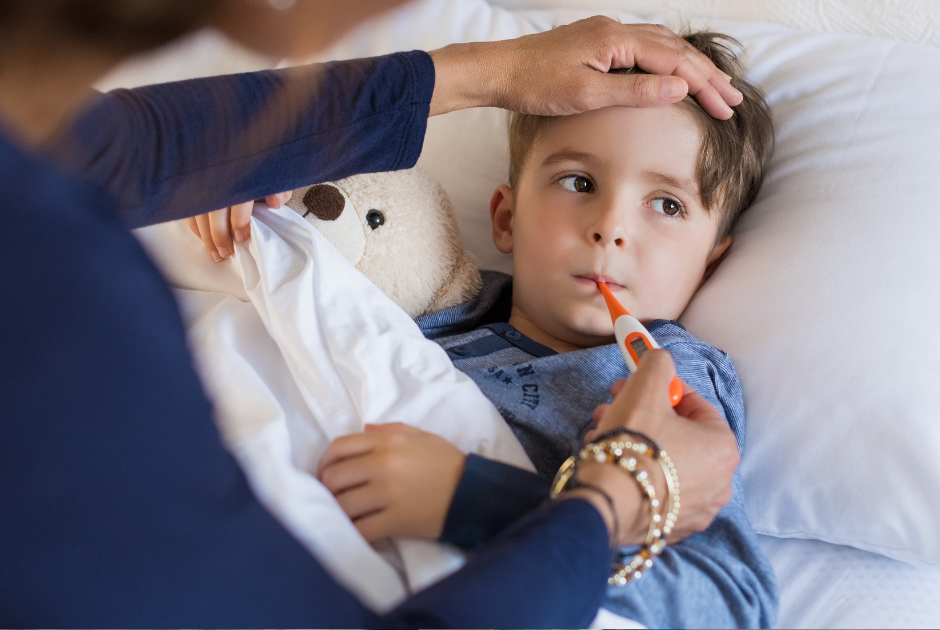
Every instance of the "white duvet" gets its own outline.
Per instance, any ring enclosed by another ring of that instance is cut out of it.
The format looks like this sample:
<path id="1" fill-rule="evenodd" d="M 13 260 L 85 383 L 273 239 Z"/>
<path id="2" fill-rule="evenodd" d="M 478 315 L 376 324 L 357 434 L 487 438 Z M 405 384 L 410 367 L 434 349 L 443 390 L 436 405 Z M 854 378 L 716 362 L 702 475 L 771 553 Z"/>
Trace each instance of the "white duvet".
<path id="1" fill-rule="evenodd" d="M 382 555 L 365 542 L 328 491 L 309 473 L 334 438 L 363 430 L 363 425 L 401 421 L 444 437 L 462 450 L 531 469 L 531 463 L 499 414 L 471 380 L 455 369 L 443 349 L 425 339 L 413 321 L 354 267 L 324 237 L 289 209 L 275 210 L 258 203 L 252 221 L 252 238 L 224 263 L 212 263 L 200 242 L 179 221 L 137 231 L 176 289 L 189 332 L 189 339 L 204 383 L 215 404 L 217 420 L 225 440 L 241 464 L 258 496 L 346 587 L 377 611 L 387 610 L 410 593 L 456 569 L 464 559 L 457 551 L 436 543 L 399 540 Z"/>

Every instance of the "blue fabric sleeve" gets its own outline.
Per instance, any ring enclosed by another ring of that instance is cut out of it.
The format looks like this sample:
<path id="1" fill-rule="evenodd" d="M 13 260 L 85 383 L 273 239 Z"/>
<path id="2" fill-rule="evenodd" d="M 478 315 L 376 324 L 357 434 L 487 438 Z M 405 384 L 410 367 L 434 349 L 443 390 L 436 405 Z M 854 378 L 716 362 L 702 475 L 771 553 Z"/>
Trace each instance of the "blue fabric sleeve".
<path id="1" fill-rule="evenodd" d="M 212 420 L 212 410 L 193 367 L 180 317 L 169 289 L 134 237 L 116 220 L 108 199 L 10 150 L 0 136 L 0 187 L 8 203 L 0 205 L 0 266 L 17 272 L 0 275 L 0 400 L 4 401 L 0 429 L 0 627 L 365 627 L 373 618 L 352 595 L 341 588 L 255 499 L 237 464 L 224 448 Z"/>
<path id="2" fill-rule="evenodd" d="M 541 628 L 588 628 L 601 603 L 612 557 L 607 545 L 608 533 L 600 514 L 584 500 L 573 499 L 554 502 L 513 524 L 496 542 L 479 553 L 457 575 L 413 597 L 400 611 L 411 627 L 430 628 L 456 627 Z"/>
<path id="3" fill-rule="evenodd" d="M 126 225 L 131 228 L 190 216 L 318 182 L 331 181 L 355 174 L 409 168 L 415 164 L 421 152 L 434 83 L 434 65 L 426 52 L 418 51 L 387 56 L 169 83 L 128 90 L 115 90 L 99 97 L 73 128 L 50 149 L 50 155 L 73 172 L 114 196 Z"/>
<path id="4" fill-rule="evenodd" d="M 475 551 L 514 522 L 546 501 L 551 483 L 540 475 L 470 453 L 447 514 L 440 541 L 456 545 L 470 551 Z"/>

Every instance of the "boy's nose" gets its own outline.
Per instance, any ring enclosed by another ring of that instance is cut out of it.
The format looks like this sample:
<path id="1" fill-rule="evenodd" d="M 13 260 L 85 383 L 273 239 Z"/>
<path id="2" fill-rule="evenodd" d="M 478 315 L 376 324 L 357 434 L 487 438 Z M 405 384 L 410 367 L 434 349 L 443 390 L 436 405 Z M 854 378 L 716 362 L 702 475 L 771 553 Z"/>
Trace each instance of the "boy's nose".
<path id="1" fill-rule="evenodd" d="M 594 232 L 593 236 L 593 240 L 597 243 L 602 243 L 612 242 L 615 246 L 619 247 L 623 246 L 623 238 L 616 236 L 610 238 L 606 238 L 602 236 L 601 232 Z"/>
<path id="2" fill-rule="evenodd" d="M 598 246 L 622 248 L 626 247 L 626 240 L 629 235 L 627 231 L 626 219 L 624 214 L 623 201 L 615 196 L 607 198 L 598 199 L 598 203 L 592 208 L 592 212 L 584 214 L 588 221 L 585 237 Z"/>

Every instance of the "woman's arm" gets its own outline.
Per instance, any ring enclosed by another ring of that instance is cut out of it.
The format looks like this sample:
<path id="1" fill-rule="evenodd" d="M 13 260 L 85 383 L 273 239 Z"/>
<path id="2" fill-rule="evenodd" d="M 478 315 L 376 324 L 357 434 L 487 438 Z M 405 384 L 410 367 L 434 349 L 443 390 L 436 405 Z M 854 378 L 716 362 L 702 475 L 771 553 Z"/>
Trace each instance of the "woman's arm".
<path id="1" fill-rule="evenodd" d="M 418 51 L 374 58 L 193 80 L 112 92 L 101 97 L 52 150 L 67 166 L 112 193 L 130 227 L 192 216 L 320 181 L 334 180 L 358 173 L 394 170 L 413 166 L 421 152 L 427 116 L 472 106 L 497 106 L 531 113 L 566 114 L 613 105 L 653 106 L 677 101 L 690 92 L 714 115 L 726 119 L 742 97 L 712 63 L 669 30 L 655 25 L 624 25 L 600 16 L 544 33 L 512 40 L 449 46 L 429 54 Z M 611 75 L 607 69 L 637 65 L 654 75 Z"/>
<path id="2" fill-rule="evenodd" d="M 70 169 L 115 196 L 126 224 L 135 227 L 186 217 L 320 181 L 336 180 L 357 173 L 396 170 L 413 166 L 421 152 L 435 76 L 433 63 L 426 52 L 409 52 L 381 57 L 201 79 L 110 92 L 99 98 L 52 151 Z"/>
<path id="3" fill-rule="evenodd" d="M 534 510 L 548 500 L 551 481 L 535 473 L 470 453 L 467 457 L 463 471 L 447 511 L 439 540 L 474 552 L 524 515 Z"/>
<path id="4" fill-rule="evenodd" d="M 505 532 L 499 539 L 479 553 L 457 573 L 411 598 L 393 612 L 393 622 L 400 627 L 444 628 L 449 627 L 551 627 L 586 628 L 595 615 L 604 597 L 611 559 L 608 529 L 597 510 L 585 501 L 575 499 L 558 501 L 530 515 Z"/>

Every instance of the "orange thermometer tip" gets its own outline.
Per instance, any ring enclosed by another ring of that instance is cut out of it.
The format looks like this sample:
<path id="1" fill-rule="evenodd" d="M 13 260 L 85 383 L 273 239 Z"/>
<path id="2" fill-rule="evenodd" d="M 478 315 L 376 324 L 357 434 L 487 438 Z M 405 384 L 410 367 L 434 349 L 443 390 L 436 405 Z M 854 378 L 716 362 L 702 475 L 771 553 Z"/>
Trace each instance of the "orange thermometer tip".
<path id="1" fill-rule="evenodd" d="M 597 282 L 597 286 L 603 295 L 615 327 L 615 333 L 618 343 L 631 371 L 635 371 L 638 363 L 645 352 L 651 348 L 660 348 L 639 321 L 635 320 L 625 308 L 618 302 L 604 282 Z M 683 396 L 683 388 L 681 380 L 674 375 L 669 386 L 669 403 L 674 407 L 680 402 Z M 631 317 L 618 328 L 617 321 L 624 315 Z M 628 349 L 627 343 L 632 339 L 637 341 L 629 344 L 632 349 Z M 635 343 L 640 343 L 639 348 Z"/>
<path id="2" fill-rule="evenodd" d="M 601 292 L 604 298 L 611 316 L 612 322 L 616 323 L 618 318 L 624 315 L 631 315 L 617 300 L 607 286 L 605 282 L 597 282 L 597 285 Z"/>

